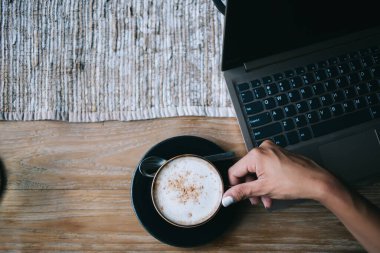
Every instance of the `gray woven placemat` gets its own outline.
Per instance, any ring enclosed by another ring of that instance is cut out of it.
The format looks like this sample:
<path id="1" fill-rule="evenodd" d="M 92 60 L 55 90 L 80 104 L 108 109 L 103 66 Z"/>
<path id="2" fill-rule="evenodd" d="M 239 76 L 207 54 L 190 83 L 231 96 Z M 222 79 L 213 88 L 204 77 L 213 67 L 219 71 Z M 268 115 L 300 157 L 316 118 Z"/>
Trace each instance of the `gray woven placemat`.
<path id="1" fill-rule="evenodd" d="M 187 0 L 161 1 L 149 0 L 109 1 L 93 0 L 85 1 L 69 0 L 35 1 L 21 0 L 15 1 L 1 0 L 0 17 L 0 120 L 39 120 L 43 119 L 66 120 L 73 122 L 91 122 L 109 120 L 133 120 L 190 115 L 231 117 L 235 115 L 229 97 L 220 69 L 223 17 L 217 11 L 210 0 Z"/>

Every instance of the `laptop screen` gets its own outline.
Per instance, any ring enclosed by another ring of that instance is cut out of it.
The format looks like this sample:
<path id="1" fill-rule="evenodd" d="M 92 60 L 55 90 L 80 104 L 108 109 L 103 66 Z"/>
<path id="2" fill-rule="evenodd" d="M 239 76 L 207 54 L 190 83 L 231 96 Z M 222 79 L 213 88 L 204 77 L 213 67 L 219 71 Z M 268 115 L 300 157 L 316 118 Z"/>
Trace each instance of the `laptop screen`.
<path id="1" fill-rule="evenodd" d="M 380 19 L 378 15 L 377 1 L 328 1 L 324 0 L 320 1 L 290 0 L 264 0 L 260 1 L 250 0 L 232 0 L 227 3 L 226 21 L 223 48 L 222 71 L 235 67 L 240 66 L 245 62 L 268 56 L 336 37 L 353 32 L 380 25 Z"/>

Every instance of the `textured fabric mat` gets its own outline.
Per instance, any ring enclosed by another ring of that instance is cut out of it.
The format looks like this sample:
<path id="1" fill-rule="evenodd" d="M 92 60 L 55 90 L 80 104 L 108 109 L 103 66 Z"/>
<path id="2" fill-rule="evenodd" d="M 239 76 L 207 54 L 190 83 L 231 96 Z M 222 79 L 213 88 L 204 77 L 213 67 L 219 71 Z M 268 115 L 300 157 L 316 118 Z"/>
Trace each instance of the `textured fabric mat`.
<path id="1" fill-rule="evenodd" d="M 190 115 L 226 117 L 234 117 L 234 113 L 220 69 L 223 17 L 218 13 L 211 0 L 178 0 L 164 1 L 142 0 L 116 1 L 86 0 L 44 1 L 0 0 L 0 120 L 39 120 L 43 119 L 66 120 L 73 122 L 89 122 L 109 120 L 133 120 Z"/>

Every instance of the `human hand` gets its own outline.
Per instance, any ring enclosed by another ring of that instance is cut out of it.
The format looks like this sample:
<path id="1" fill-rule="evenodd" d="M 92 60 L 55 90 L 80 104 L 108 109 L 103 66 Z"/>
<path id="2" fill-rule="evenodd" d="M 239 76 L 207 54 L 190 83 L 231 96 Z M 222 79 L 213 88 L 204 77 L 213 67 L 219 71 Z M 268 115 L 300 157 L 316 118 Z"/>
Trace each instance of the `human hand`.
<path id="1" fill-rule="evenodd" d="M 258 204 L 260 197 L 266 209 L 270 207 L 273 199 L 292 199 L 305 198 L 318 200 L 325 189 L 326 182 L 334 181 L 335 177 L 311 160 L 300 155 L 294 154 L 276 145 L 270 141 L 264 141 L 259 147 L 252 150 L 245 156 L 229 169 L 228 174 L 230 183 L 232 187 L 225 192 L 222 203 L 225 207 L 233 203 L 249 198 L 252 204 Z"/>

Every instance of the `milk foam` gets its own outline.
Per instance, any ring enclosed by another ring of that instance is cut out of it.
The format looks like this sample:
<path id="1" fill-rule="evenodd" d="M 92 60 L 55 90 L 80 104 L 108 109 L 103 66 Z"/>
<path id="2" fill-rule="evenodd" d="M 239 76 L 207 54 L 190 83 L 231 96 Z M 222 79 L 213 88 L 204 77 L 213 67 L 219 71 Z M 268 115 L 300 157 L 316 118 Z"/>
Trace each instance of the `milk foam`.
<path id="1" fill-rule="evenodd" d="M 193 157 L 180 157 L 170 162 L 163 168 L 160 171 L 156 178 L 154 187 L 153 196 L 156 206 L 165 218 L 172 222 L 180 225 L 189 226 L 199 224 L 210 218 L 219 208 L 223 192 L 223 184 L 217 171 L 207 162 L 199 158 Z"/>

